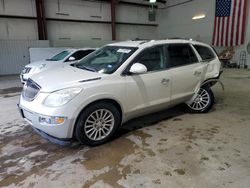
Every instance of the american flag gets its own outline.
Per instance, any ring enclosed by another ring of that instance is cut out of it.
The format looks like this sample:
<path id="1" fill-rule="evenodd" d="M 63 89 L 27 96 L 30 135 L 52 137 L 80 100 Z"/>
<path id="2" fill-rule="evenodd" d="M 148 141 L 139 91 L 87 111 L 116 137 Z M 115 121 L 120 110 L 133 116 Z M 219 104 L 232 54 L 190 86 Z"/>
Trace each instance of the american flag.
<path id="1" fill-rule="evenodd" d="M 247 1 L 249 0 L 216 0 L 216 7 L 214 25 L 213 37 L 212 44 L 215 46 L 235 46 L 239 45 L 244 44 L 245 38 L 246 25 L 247 7 Z"/>

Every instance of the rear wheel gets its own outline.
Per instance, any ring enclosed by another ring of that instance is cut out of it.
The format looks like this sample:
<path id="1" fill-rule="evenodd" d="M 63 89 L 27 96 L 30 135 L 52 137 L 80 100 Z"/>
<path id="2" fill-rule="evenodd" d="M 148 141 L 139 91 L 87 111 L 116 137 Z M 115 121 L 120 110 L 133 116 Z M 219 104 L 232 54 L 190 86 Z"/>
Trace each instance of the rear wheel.
<path id="1" fill-rule="evenodd" d="M 116 107 L 113 104 L 105 102 L 99 102 L 101 103 L 96 103 L 88 107 L 81 113 L 76 125 L 75 134 L 77 139 L 83 144 L 94 146 L 102 144 L 109 140 L 114 134 L 118 128 L 120 124 L 120 114 Z"/>
<path id="2" fill-rule="evenodd" d="M 212 107 L 214 103 L 214 96 L 212 90 L 207 86 L 203 87 L 201 87 L 198 92 L 197 96 L 192 103 L 187 105 L 190 111 L 196 113 L 204 113 L 209 111 Z"/>

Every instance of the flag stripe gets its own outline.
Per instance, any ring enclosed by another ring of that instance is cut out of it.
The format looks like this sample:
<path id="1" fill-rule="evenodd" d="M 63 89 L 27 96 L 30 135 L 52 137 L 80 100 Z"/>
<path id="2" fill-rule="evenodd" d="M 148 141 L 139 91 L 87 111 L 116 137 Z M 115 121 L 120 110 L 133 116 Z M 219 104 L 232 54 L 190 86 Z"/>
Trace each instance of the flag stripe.
<path id="1" fill-rule="evenodd" d="M 222 19 L 222 24 L 221 25 L 222 29 L 221 30 L 221 34 L 220 45 L 223 46 L 224 40 L 224 30 L 225 22 L 225 18 L 224 17 L 220 19 Z"/>
<path id="2" fill-rule="evenodd" d="M 244 0 L 243 3 L 243 10 L 244 8 L 243 12 L 242 27 L 241 40 L 241 44 L 244 44 L 245 37 L 246 25 L 246 20 L 247 6 L 247 0 Z"/>
<path id="3" fill-rule="evenodd" d="M 244 6 L 243 8 L 244 2 L 243 1 L 245 0 L 241 0 L 240 7 L 240 13 L 239 26 L 238 41 L 238 45 L 242 44 L 241 43 L 241 42 L 242 34 L 241 36 L 242 30 L 242 22 L 243 16 Z"/>
<path id="4" fill-rule="evenodd" d="M 229 38 L 229 32 L 230 18 L 229 17 L 225 18 L 227 19 L 226 32 L 226 37 L 225 46 L 228 46 L 229 42 L 228 44 Z"/>
<path id="5" fill-rule="evenodd" d="M 217 24 L 217 35 L 216 46 L 219 46 L 220 32 L 220 20 L 221 22 L 220 18 L 216 18 L 218 19 Z"/>
<path id="6" fill-rule="evenodd" d="M 233 46 L 234 46 L 234 30 L 235 32 L 234 27 L 235 21 L 236 7 L 236 1 L 234 1 L 233 4 L 234 4 L 233 9 L 232 23 L 231 26 L 232 24 L 231 30 L 231 34 L 230 45 Z"/>
<path id="7" fill-rule="evenodd" d="M 239 0 L 238 3 L 239 3 L 237 9 L 238 7 L 238 15 L 237 19 L 236 34 L 236 40 L 235 45 L 239 45 L 238 41 L 239 39 L 239 31 L 240 27 L 239 29 L 240 24 L 241 10 L 241 0 Z"/>

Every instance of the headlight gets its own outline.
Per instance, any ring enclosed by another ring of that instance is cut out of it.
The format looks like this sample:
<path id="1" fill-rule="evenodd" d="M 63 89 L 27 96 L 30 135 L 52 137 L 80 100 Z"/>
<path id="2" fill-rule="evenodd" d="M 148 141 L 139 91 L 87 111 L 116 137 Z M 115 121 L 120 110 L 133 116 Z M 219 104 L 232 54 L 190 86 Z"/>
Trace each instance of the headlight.
<path id="1" fill-rule="evenodd" d="M 46 65 L 47 64 L 43 64 L 37 67 L 33 70 L 33 73 L 39 73 Z"/>
<path id="2" fill-rule="evenodd" d="M 48 95 L 48 96 L 44 101 L 44 105 L 52 107 L 56 107 L 61 106 L 67 103 L 80 93 L 82 89 L 80 88 L 69 88 L 61 90 L 52 93 Z"/>
<path id="3" fill-rule="evenodd" d="M 47 64 L 43 64 L 39 66 L 38 69 L 40 69 L 40 70 L 44 68 L 46 65 Z"/>

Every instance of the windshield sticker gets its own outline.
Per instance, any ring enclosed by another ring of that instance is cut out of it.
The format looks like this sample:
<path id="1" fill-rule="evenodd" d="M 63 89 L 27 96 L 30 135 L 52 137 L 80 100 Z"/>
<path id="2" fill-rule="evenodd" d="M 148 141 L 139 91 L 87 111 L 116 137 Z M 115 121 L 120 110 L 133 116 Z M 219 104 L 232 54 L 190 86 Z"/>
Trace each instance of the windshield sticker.
<path id="1" fill-rule="evenodd" d="M 128 53 L 132 50 L 128 49 L 118 49 L 117 52 L 122 53 Z"/>

